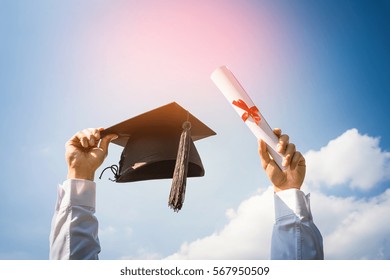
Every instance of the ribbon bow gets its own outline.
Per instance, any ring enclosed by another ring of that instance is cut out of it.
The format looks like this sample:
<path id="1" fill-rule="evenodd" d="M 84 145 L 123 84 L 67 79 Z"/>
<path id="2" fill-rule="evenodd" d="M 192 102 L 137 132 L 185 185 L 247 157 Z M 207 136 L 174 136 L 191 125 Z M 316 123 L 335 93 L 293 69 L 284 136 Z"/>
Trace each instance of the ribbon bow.
<path id="1" fill-rule="evenodd" d="M 245 122 L 249 117 L 250 115 L 257 125 L 258 125 L 261 119 L 258 108 L 256 106 L 252 106 L 250 109 L 248 106 L 242 99 L 238 99 L 237 101 L 235 100 L 231 103 L 234 105 L 244 110 L 245 111 L 242 116 L 243 121 Z"/>

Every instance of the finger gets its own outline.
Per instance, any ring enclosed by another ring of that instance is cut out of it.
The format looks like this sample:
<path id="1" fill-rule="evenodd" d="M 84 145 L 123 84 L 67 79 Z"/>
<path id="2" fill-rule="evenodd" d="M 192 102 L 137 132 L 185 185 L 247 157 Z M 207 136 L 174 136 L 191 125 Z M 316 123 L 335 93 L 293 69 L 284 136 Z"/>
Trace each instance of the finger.
<path id="1" fill-rule="evenodd" d="M 278 136 L 278 139 L 281 135 L 282 131 L 280 128 L 275 128 L 273 131 L 276 136 Z"/>
<path id="2" fill-rule="evenodd" d="M 97 146 L 100 139 L 101 139 L 101 135 L 100 132 L 104 129 L 98 128 L 94 129 L 91 130 L 90 145 L 93 146 Z"/>
<path id="3" fill-rule="evenodd" d="M 85 136 L 86 141 L 87 139 L 87 148 L 88 146 L 92 147 L 97 146 L 97 144 L 100 138 L 100 132 L 98 129 L 92 128 L 88 128 L 86 130 L 85 128 L 82 132 Z M 83 141 L 85 141 L 84 139 Z"/>
<path id="4" fill-rule="evenodd" d="M 268 152 L 267 145 L 264 141 L 260 140 L 259 143 L 259 152 L 263 168 L 267 174 L 273 184 L 277 185 L 281 185 L 281 180 L 284 180 L 285 177 L 283 173 L 276 163 L 270 156 Z"/>
<path id="5" fill-rule="evenodd" d="M 264 170 L 266 170 L 271 160 L 270 156 L 267 149 L 267 145 L 264 141 L 260 140 L 259 139 L 258 146 L 258 150 L 260 157 L 262 165 Z"/>
<path id="6" fill-rule="evenodd" d="M 305 159 L 302 154 L 298 151 L 294 153 L 291 160 L 290 168 L 293 170 L 299 166 L 306 166 Z"/>
<path id="7" fill-rule="evenodd" d="M 291 143 L 290 142 L 287 146 L 286 150 L 284 155 L 283 166 L 287 167 L 290 163 L 293 156 L 296 151 L 296 147 L 295 144 Z"/>
<path id="8" fill-rule="evenodd" d="M 87 134 L 86 136 L 84 132 L 85 131 L 79 131 L 71 138 L 69 142 L 70 144 L 78 147 L 80 146 L 86 148 L 88 148 L 89 143 Z"/>
<path id="9" fill-rule="evenodd" d="M 289 143 L 289 136 L 285 134 L 284 134 L 279 137 L 278 147 L 277 145 L 277 148 L 279 153 L 284 154 L 285 154 L 287 147 Z"/>
<path id="10" fill-rule="evenodd" d="M 118 138 L 118 135 L 114 134 L 109 134 L 102 138 L 101 142 L 100 140 L 99 148 L 103 150 L 104 154 L 107 155 L 108 151 L 108 147 L 110 142 Z"/>

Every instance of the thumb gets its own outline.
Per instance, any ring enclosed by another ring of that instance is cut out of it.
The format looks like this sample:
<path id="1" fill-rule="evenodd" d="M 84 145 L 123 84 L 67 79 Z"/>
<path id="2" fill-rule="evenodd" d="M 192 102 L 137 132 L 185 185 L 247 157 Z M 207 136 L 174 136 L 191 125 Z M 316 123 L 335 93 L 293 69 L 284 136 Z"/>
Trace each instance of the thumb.
<path id="1" fill-rule="evenodd" d="M 258 143 L 258 150 L 260 157 L 262 165 L 264 170 L 266 170 L 271 161 L 271 159 L 268 153 L 267 146 L 265 142 L 261 140 L 259 140 Z"/>
<path id="2" fill-rule="evenodd" d="M 99 148 L 101 148 L 105 154 L 106 156 L 108 152 L 108 147 L 110 142 L 118 138 L 118 135 L 114 134 L 109 134 L 102 138 L 100 142 Z"/>

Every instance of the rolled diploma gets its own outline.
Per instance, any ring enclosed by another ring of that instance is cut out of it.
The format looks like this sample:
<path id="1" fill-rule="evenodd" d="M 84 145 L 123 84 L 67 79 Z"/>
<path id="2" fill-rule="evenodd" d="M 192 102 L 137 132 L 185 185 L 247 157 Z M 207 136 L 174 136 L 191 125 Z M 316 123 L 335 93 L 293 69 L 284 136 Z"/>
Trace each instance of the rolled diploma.
<path id="1" fill-rule="evenodd" d="M 240 117 L 246 112 L 244 110 L 233 104 L 233 101 L 243 100 L 249 108 L 255 106 L 252 100 L 230 70 L 225 66 L 221 66 L 214 71 L 211 75 L 212 80 L 229 102 L 233 107 Z M 258 113 L 261 119 L 258 125 L 256 123 L 250 115 L 245 122 L 254 135 L 259 139 L 261 139 L 266 143 L 268 147 L 268 151 L 277 164 L 281 170 L 285 170 L 286 168 L 282 166 L 283 156 L 279 153 L 277 151 L 278 138 L 270 127 L 265 119 L 259 111 Z"/>

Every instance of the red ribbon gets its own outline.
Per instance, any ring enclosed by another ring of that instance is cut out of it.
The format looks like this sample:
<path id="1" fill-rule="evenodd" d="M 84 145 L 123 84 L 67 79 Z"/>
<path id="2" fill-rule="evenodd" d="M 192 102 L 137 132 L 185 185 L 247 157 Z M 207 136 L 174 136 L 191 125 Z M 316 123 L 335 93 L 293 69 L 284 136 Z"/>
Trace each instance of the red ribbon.
<path id="1" fill-rule="evenodd" d="M 245 122 L 249 117 L 250 115 L 257 125 L 258 125 L 261 119 L 258 108 L 256 106 L 252 106 L 250 109 L 248 106 L 243 100 L 239 99 L 237 101 L 233 101 L 232 104 L 244 110 L 245 111 L 242 116 L 243 121 Z"/>

